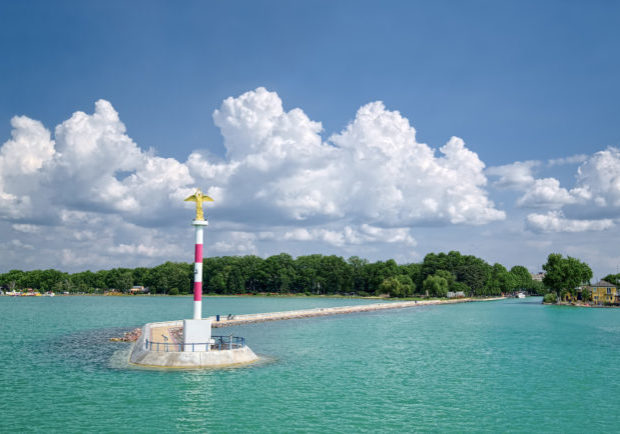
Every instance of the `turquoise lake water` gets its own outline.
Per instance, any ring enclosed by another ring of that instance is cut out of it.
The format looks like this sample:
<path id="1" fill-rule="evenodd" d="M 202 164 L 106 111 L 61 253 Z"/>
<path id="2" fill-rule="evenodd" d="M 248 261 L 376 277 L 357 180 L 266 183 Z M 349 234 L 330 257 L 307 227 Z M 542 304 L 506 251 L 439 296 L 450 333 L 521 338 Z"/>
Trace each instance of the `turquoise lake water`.
<path id="1" fill-rule="evenodd" d="M 148 322 L 178 319 L 192 315 L 192 300 L 186 297 L 84 297 L 24 298 L 0 297 L 0 431 L 79 432 L 385 432 L 433 431 L 438 432 L 619 432 L 620 424 L 620 310 L 542 306 L 539 298 L 425 307 L 255 324 L 216 330 L 215 334 L 234 334 L 246 337 L 249 346 L 265 360 L 250 367 L 220 370 L 168 371 L 135 369 L 126 364 L 130 344 L 109 342 L 108 338 Z M 204 298 L 204 315 L 249 313 L 356 304 L 369 301 L 344 299 L 250 297 L 246 298 Z"/>

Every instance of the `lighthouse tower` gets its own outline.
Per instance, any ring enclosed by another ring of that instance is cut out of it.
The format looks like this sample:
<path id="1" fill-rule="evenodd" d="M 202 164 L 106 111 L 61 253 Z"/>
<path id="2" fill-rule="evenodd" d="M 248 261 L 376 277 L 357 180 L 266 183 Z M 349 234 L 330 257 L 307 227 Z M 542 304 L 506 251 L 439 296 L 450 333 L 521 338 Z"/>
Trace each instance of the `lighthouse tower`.
<path id="1" fill-rule="evenodd" d="M 195 229 L 194 280 L 194 285 L 193 289 L 194 295 L 194 310 L 193 319 L 198 320 L 202 318 L 202 277 L 203 255 L 203 248 L 204 234 L 203 228 L 208 225 L 208 221 L 205 220 L 202 206 L 204 202 L 213 202 L 212 198 L 203 194 L 199 188 L 195 194 L 185 199 L 185 201 L 192 201 L 196 203 L 196 218 L 191 222 Z"/>
<path id="2" fill-rule="evenodd" d="M 184 347 L 184 351 L 195 351 L 197 347 L 199 351 L 208 351 L 208 346 L 211 339 L 211 320 L 202 320 L 202 289 L 204 229 L 209 223 L 205 220 L 202 206 L 204 201 L 214 201 L 209 196 L 205 195 L 198 189 L 195 194 L 185 199 L 185 201 L 192 201 L 196 203 L 196 217 L 192 222 L 195 232 L 194 265 L 194 283 L 193 290 L 194 294 L 193 315 L 193 320 L 184 320 L 183 333 Z"/>
<path id="3" fill-rule="evenodd" d="M 178 331 L 181 321 L 174 321 L 151 323 L 145 325 L 140 336 L 133 346 L 130 357 L 130 363 L 146 366 L 157 366 L 165 368 L 186 368 L 219 367 L 240 364 L 251 363 L 259 359 L 256 355 L 245 343 L 245 339 L 241 337 L 227 336 L 212 336 L 212 318 L 202 318 L 202 289 L 204 228 L 208 225 L 203 213 L 203 202 L 213 202 L 210 197 L 197 190 L 195 194 L 184 200 L 196 202 L 196 217 L 192 222 L 195 233 L 194 262 L 194 282 L 193 319 L 182 319 L 183 342 L 178 342 Z"/>

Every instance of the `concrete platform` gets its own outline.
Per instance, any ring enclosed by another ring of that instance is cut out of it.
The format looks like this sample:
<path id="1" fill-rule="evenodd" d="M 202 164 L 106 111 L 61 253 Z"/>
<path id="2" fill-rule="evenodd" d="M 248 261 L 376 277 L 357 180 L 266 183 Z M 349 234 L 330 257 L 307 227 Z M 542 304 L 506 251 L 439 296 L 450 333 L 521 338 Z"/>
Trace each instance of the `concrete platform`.
<path id="1" fill-rule="evenodd" d="M 173 321 L 169 322 L 149 323 L 144 326 L 140 338 L 135 342 L 130 354 L 129 362 L 138 366 L 165 368 L 217 368 L 254 363 L 260 358 L 246 345 L 238 348 L 204 351 L 171 351 L 174 347 L 174 343 L 165 346 L 162 344 L 161 351 L 156 351 L 146 348 L 146 342 L 153 334 L 154 330 L 156 335 L 165 334 L 166 329 L 176 329 L 183 326 L 183 321 Z M 170 350 L 165 352 L 164 348 Z"/>

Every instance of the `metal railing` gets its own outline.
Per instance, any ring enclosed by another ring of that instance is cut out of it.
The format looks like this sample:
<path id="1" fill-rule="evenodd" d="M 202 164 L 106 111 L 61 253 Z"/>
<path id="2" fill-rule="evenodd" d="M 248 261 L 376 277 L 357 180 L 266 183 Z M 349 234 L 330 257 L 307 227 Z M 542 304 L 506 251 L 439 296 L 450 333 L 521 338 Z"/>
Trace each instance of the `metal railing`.
<path id="1" fill-rule="evenodd" d="M 154 342 L 147 339 L 145 341 L 145 349 L 150 351 L 161 352 L 181 352 L 188 351 L 192 352 L 201 351 L 215 351 L 236 349 L 246 347 L 245 338 L 231 335 L 229 336 L 212 336 L 211 342 L 195 343 L 182 343 L 160 342 Z"/>

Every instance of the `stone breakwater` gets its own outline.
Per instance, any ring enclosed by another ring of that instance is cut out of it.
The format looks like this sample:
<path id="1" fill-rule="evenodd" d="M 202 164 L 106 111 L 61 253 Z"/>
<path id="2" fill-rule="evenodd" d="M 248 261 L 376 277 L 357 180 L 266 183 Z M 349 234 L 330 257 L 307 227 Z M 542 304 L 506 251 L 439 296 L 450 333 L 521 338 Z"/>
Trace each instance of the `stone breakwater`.
<path id="1" fill-rule="evenodd" d="M 135 331 L 127 333 L 136 338 L 129 357 L 129 363 L 148 367 L 169 368 L 192 368 L 221 367 L 235 365 L 241 365 L 255 362 L 258 358 L 248 346 L 228 349 L 211 349 L 207 351 L 175 351 L 180 331 L 183 326 L 183 321 L 168 321 L 170 322 L 149 323 L 144 326 L 139 334 Z M 218 322 L 216 317 L 204 318 L 202 320 L 211 320 L 212 329 L 229 326 L 262 322 L 352 313 L 377 311 L 389 309 L 398 309 L 422 306 L 496 300 L 504 297 L 489 299 L 472 299 L 468 298 L 448 300 L 432 300 L 374 303 L 374 304 L 277 312 L 240 315 L 229 315 Z M 159 343 L 154 349 L 146 344 L 148 338 L 150 342 Z M 164 351 L 158 351 L 161 344 Z M 129 340 L 130 336 L 124 336 Z"/>
<path id="2" fill-rule="evenodd" d="M 428 300 L 416 301 L 388 302 L 350 306 L 310 309 L 290 311 L 266 313 L 238 315 L 221 316 L 218 322 L 216 317 L 206 318 L 212 320 L 212 328 L 218 328 L 237 325 L 262 322 L 304 318 L 353 313 L 376 311 L 390 309 L 396 309 L 445 304 L 450 304 L 481 301 L 491 301 L 504 299 L 506 297 L 495 297 L 482 299 L 466 298 L 446 300 Z"/>

